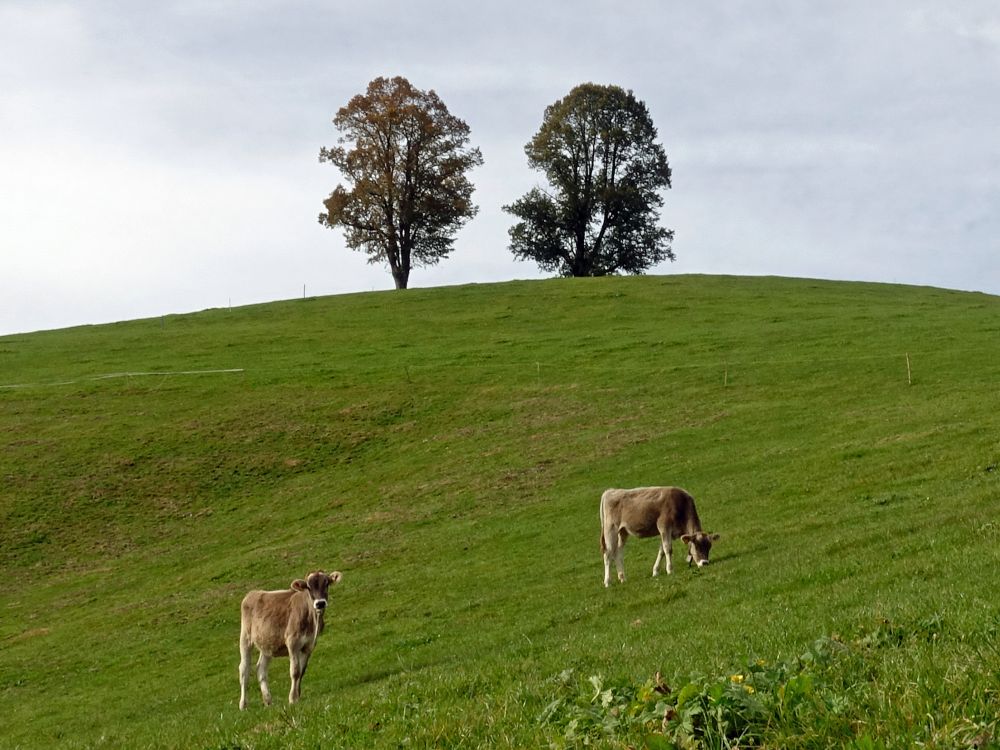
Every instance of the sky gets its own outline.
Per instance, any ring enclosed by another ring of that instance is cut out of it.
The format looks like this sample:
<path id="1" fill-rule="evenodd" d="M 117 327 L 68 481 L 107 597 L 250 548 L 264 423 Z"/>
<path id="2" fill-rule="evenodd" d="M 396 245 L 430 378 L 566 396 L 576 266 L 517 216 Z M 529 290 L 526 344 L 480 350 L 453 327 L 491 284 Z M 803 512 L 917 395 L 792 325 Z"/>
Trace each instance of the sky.
<path id="1" fill-rule="evenodd" d="M 512 217 L 500 209 L 544 180 L 528 168 L 523 147 L 540 126 L 544 109 L 582 81 L 620 85 L 647 104 L 674 173 L 660 222 L 674 231 L 675 262 L 654 266 L 649 272 L 772 275 L 916 284 L 1000 294 L 1000 5 L 993 0 L 701 0 L 420 1 L 319 0 L 0 0 L 0 335 L 311 296 L 392 289 L 388 269 L 345 247 L 342 234 L 317 223 L 323 201 L 342 179 L 332 165 L 318 163 L 320 147 L 336 145 L 332 116 L 375 77 L 403 75 L 419 88 L 436 90 L 452 113 L 466 121 L 486 162 L 471 173 L 479 214 L 459 232 L 452 255 L 436 266 L 413 270 L 411 288 L 545 277 L 535 264 L 514 259 L 507 246 Z"/>

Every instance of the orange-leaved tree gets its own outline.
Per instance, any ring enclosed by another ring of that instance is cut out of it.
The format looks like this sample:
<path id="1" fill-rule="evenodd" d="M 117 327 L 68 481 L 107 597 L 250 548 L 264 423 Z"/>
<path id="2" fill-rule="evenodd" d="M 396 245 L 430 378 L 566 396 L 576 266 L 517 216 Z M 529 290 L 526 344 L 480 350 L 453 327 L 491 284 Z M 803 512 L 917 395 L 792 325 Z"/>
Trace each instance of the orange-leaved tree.
<path id="1" fill-rule="evenodd" d="M 368 253 L 370 263 L 387 262 L 397 289 L 406 289 L 412 267 L 434 265 L 451 252 L 457 230 L 478 212 L 472 201 L 473 186 L 467 176 L 470 169 L 484 163 L 479 149 L 469 147 L 469 126 L 450 112 L 435 92 L 416 89 L 403 77 L 373 79 L 364 94 L 359 94 L 336 113 L 333 123 L 340 132 L 337 147 L 321 149 L 319 162 L 330 162 L 339 169 L 349 186 L 339 185 L 324 202 L 326 210 L 318 216 L 320 223 L 331 228 L 343 227 L 347 247 Z"/>

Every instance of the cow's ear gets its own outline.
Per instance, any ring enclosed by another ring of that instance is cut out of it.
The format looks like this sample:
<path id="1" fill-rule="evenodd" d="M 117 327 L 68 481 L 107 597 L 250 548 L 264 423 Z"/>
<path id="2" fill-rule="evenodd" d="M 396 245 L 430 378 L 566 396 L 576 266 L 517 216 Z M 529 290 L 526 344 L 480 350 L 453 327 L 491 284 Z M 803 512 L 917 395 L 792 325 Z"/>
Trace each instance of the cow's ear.
<path id="1" fill-rule="evenodd" d="M 694 536 L 690 534 L 686 534 L 681 536 L 681 541 L 685 543 L 690 543 L 694 540 Z"/>
<path id="2" fill-rule="evenodd" d="M 303 591 L 308 589 L 308 584 L 303 579 L 297 579 L 292 582 L 291 586 L 292 590 Z"/>
<path id="3" fill-rule="evenodd" d="M 342 579 L 342 573 L 338 571 L 333 571 L 328 577 L 331 584 L 338 584 Z"/>
<path id="4" fill-rule="evenodd" d="M 720 534 L 716 533 L 711 533 L 709 534 L 708 535 L 710 540 L 714 542 L 715 541 L 716 541 L 720 538 Z"/>

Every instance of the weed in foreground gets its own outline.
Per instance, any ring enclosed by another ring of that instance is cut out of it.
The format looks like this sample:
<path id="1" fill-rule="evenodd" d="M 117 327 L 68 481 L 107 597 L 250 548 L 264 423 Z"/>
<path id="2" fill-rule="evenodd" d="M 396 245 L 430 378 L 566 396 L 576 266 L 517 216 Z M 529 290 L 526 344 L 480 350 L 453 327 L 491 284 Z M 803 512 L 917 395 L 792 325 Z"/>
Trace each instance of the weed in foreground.
<path id="1" fill-rule="evenodd" d="M 966 748 L 999 748 L 1000 701 L 994 678 L 1000 663 L 988 665 L 981 661 L 984 653 L 996 653 L 996 638 L 964 654 L 971 668 L 957 671 L 950 656 L 943 674 L 934 655 L 943 621 L 937 617 L 906 627 L 884 621 L 847 642 L 838 636 L 820 638 L 797 658 L 775 663 L 756 660 L 732 674 L 688 678 L 675 690 L 665 684 L 659 672 L 644 683 L 609 682 L 596 674 L 583 681 L 569 669 L 552 680 L 559 694 L 542 712 L 538 721 L 552 733 L 552 748 L 603 747 L 642 747 L 654 750 L 755 747 L 778 748 L 837 746 L 860 750 L 878 750 L 901 747 Z"/>

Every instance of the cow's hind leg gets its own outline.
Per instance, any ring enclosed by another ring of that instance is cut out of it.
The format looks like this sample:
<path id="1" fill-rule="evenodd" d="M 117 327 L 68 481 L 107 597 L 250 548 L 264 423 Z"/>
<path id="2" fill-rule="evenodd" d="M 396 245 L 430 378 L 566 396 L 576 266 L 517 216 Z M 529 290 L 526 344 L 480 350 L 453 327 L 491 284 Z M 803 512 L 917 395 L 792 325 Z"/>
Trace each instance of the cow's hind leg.
<path id="1" fill-rule="evenodd" d="M 240 710 L 245 710 L 247 705 L 247 687 L 250 677 L 251 671 L 252 643 L 245 633 L 241 633 L 240 644 L 240 653 L 241 655 L 239 668 L 240 688 L 240 697 L 239 706 Z"/>
<path id="2" fill-rule="evenodd" d="M 607 527 L 602 530 L 602 547 L 604 567 L 604 587 L 610 586 L 610 570 L 611 562 L 615 555 L 617 547 L 617 531 L 612 527 Z"/>
<path id="3" fill-rule="evenodd" d="M 264 704 L 270 706 L 272 702 L 272 697 L 269 689 L 268 680 L 268 668 L 271 657 L 261 651 L 257 665 L 257 673 L 261 691 L 262 697 Z"/>
<path id="4" fill-rule="evenodd" d="M 623 528 L 618 530 L 617 539 L 617 544 L 614 558 L 618 577 L 620 583 L 624 583 L 625 579 L 623 557 L 625 543 L 628 537 L 628 532 Z"/>

